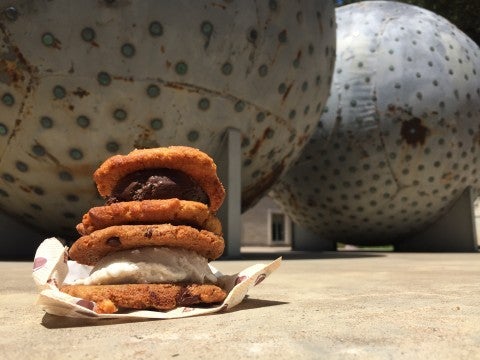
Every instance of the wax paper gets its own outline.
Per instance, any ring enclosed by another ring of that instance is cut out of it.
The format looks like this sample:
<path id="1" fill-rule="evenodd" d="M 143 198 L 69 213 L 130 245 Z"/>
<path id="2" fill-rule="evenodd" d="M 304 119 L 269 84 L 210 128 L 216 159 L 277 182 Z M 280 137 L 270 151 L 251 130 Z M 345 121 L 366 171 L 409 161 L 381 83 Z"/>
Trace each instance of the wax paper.
<path id="1" fill-rule="evenodd" d="M 132 310 L 109 314 L 99 314 L 94 311 L 96 304 L 91 301 L 71 296 L 60 291 L 59 287 L 65 283 L 70 283 L 78 278 L 86 277 L 90 273 L 91 267 L 79 264 L 74 261 L 68 260 L 68 248 L 55 238 L 48 238 L 41 243 L 36 252 L 33 265 L 33 278 L 39 291 L 37 302 L 46 312 L 55 315 L 79 318 L 149 318 L 166 319 L 205 315 L 229 310 L 242 302 L 250 289 L 260 283 L 281 265 L 281 257 L 268 264 L 256 264 L 245 269 L 236 274 L 230 275 L 224 275 L 212 266 L 212 270 L 217 277 L 220 285 L 228 294 L 226 298 L 221 304 L 205 307 L 181 307 L 168 311 Z"/>

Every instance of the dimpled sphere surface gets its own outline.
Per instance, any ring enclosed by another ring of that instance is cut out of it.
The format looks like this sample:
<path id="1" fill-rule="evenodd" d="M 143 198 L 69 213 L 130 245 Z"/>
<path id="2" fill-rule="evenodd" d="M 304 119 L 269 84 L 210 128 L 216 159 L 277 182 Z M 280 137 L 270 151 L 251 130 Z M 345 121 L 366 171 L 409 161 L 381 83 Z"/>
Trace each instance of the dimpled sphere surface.
<path id="1" fill-rule="evenodd" d="M 338 8 L 336 12 L 338 31 L 337 57 L 331 93 L 314 135 L 296 163 L 273 191 L 273 196 L 296 222 L 326 238 L 353 244 L 380 244 L 421 230 L 445 212 L 468 186 L 478 187 L 478 172 L 480 137 L 480 52 L 477 45 L 445 19 L 421 8 L 399 3 L 370 1 Z"/>
<path id="2" fill-rule="evenodd" d="M 1 30 L 0 49 L 0 205 L 3 210 L 54 234 L 71 232 L 89 207 L 101 204 L 91 174 L 104 159 L 118 153 L 125 154 L 133 149 L 173 145 L 185 145 L 199 148 L 215 158 L 226 130 L 231 127 L 239 129 L 242 137 L 242 205 L 245 210 L 265 193 L 278 176 L 288 167 L 311 135 L 328 96 L 335 55 L 335 22 L 333 1 L 161 1 L 19 1 L 0 9 Z"/>

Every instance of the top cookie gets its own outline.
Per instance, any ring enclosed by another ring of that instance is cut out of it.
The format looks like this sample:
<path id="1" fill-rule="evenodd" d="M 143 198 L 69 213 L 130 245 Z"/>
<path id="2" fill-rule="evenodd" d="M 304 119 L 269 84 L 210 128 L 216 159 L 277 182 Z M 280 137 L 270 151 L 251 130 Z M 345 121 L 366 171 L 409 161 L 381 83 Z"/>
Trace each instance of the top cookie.
<path id="1" fill-rule="evenodd" d="M 137 171 L 165 168 L 181 171 L 191 177 L 199 185 L 209 198 L 209 207 L 210 211 L 215 212 L 220 208 L 225 196 L 225 190 L 218 177 L 216 171 L 216 166 L 212 158 L 203 152 L 194 148 L 183 146 L 172 146 L 168 147 L 134 150 L 126 155 L 116 155 L 106 160 L 95 172 L 93 177 L 100 195 L 104 197 L 111 196 L 114 189 L 121 179 L 128 175 Z"/>

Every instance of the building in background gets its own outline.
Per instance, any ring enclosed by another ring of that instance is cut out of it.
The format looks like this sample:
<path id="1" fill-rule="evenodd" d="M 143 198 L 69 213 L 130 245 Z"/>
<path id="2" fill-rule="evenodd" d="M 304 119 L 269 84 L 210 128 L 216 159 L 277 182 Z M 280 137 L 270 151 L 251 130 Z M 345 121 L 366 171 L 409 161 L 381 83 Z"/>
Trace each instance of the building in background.
<path id="1" fill-rule="evenodd" d="M 243 213 L 241 218 L 242 223 L 241 246 L 264 246 L 268 247 L 281 246 L 290 246 L 294 247 L 295 239 L 295 225 L 292 221 L 269 196 L 264 196 L 254 207 Z M 475 220 L 477 241 L 480 247 L 480 197 L 475 202 Z"/>
<path id="2" fill-rule="evenodd" d="M 289 217 L 281 211 L 281 210 L 270 197 L 266 196 L 259 201 L 254 207 L 242 214 L 242 223 L 241 246 L 292 246 L 292 236 L 293 230 L 292 223 Z"/>

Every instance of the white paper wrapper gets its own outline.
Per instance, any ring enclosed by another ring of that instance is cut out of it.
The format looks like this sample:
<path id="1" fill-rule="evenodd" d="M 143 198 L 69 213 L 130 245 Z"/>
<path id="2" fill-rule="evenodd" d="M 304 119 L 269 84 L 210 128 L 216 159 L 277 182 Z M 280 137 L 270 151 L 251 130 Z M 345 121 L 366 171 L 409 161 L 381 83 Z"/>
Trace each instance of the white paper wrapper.
<path id="1" fill-rule="evenodd" d="M 230 309 L 242 302 L 249 290 L 261 282 L 280 266 L 281 258 L 277 259 L 269 264 L 256 264 L 234 275 L 223 275 L 212 267 L 212 270 L 219 280 L 219 284 L 229 293 L 223 303 L 215 306 L 207 307 L 180 307 L 166 312 L 141 310 L 110 314 L 98 314 L 93 310 L 95 306 L 94 302 L 71 296 L 59 291 L 59 286 L 64 283 L 69 283 L 76 279 L 86 277 L 90 271 L 90 267 L 68 260 L 67 249 L 57 238 L 48 238 L 41 243 L 36 252 L 33 267 L 33 278 L 40 292 L 37 302 L 48 313 L 61 316 L 80 318 L 149 318 L 166 319 L 186 317 L 209 314 Z"/>

